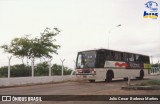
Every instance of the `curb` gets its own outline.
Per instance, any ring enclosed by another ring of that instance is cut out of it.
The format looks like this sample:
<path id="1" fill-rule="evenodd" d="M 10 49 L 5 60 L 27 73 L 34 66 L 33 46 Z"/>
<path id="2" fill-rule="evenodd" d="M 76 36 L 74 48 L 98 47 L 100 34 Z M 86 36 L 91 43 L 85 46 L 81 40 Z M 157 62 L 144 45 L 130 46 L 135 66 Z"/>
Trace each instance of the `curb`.
<path id="1" fill-rule="evenodd" d="M 25 84 L 19 85 L 5 86 L 0 86 L 0 89 L 7 88 L 17 87 L 21 87 L 32 86 L 41 85 L 54 84 L 64 83 L 69 82 L 75 82 L 73 81 L 67 80 L 69 81 L 63 81 L 55 82 L 51 81 L 53 82 L 40 83 L 35 83 Z"/>
<path id="2" fill-rule="evenodd" d="M 127 90 L 160 90 L 160 86 L 123 86 L 122 89 Z"/>

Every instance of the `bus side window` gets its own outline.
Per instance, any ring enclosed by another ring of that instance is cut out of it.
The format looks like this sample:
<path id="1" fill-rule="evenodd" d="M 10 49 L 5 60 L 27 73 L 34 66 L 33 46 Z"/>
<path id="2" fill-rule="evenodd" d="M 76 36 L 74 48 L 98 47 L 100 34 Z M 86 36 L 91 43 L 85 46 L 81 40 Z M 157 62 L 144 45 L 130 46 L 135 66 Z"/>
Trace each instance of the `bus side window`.
<path id="1" fill-rule="evenodd" d="M 106 60 L 110 60 L 110 51 L 106 51 Z"/>
<path id="2" fill-rule="evenodd" d="M 120 61 L 121 59 L 121 57 L 120 52 L 115 52 L 115 59 L 116 61 Z"/>
<path id="3" fill-rule="evenodd" d="M 140 55 L 135 55 L 135 61 L 138 62 L 139 60 Z"/>
<path id="4" fill-rule="evenodd" d="M 148 56 L 144 56 L 143 60 L 144 58 L 143 62 L 146 63 L 150 63 L 149 57 Z"/>
<path id="5" fill-rule="evenodd" d="M 128 61 L 128 54 L 127 53 L 123 53 L 123 59 L 124 61 Z"/>
<path id="6" fill-rule="evenodd" d="M 115 52 L 115 61 L 118 61 L 118 52 Z"/>
<path id="7" fill-rule="evenodd" d="M 143 62 L 143 56 L 141 55 L 139 55 L 139 57 L 137 61 L 139 62 Z"/>
<path id="8" fill-rule="evenodd" d="M 121 61 L 122 59 L 121 54 L 122 53 L 118 52 L 118 60 Z"/>
<path id="9" fill-rule="evenodd" d="M 146 56 L 146 63 L 150 63 L 150 60 L 148 56 Z"/>
<path id="10" fill-rule="evenodd" d="M 134 55 L 133 54 L 129 54 L 129 61 L 132 61 L 133 63 L 134 59 Z"/>
<path id="11" fill-rule="evenodd" d="M 123 53 L 120 53 L 121 61 L 125 61 Z"/>
<path id="12" fill-rule="evenodd" d="M 97 67 L 99 68 L 103 68 L 105 63 L 106 56 L 105 55 L 105 51 L 98 51 L 97 54 L 98 59 L 97 60 Z"/>
<path id="13" fill-rule="evenodd" d="M 116 52 L 112 51 L 110 53 L 110 60 L 115 60 L 115 53 Z"/>

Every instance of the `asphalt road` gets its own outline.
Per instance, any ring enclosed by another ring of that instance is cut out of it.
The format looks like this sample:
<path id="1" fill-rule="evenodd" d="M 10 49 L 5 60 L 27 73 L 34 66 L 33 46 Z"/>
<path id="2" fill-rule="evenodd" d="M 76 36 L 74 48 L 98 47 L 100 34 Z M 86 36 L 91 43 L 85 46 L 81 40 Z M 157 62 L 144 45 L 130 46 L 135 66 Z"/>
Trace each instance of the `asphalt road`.
<path id="1" fill-rule="evenodd" d="M 121 80 L 114 80 L 114 81 L 110 83 L 102 82 L 90 83 L 86 81 L 72 82 L 55 83 L 49 84 L 38 85 L 28 86 L 15 87 L 5 88 L 0 88 L 0 95 L 160 95 L 160 90 L 122 90 L 121 87 L 127 85 L 127 81 Z M 134 104 L 139 104 L 139 102 L 131 101 L 108 101 L 67 101 L 48 101 L 46 102 L 10 102 L 11 103 L 14 104 L 23 104 L 21 103 L 30 104 L 53 104 L 53 103 L 64 104 L 86 104 L 90 103 L 95 104 L 129 104 L 127 103 Z M 159 79 L 160 81 L 160 76 L 152 76 L 150 77 L 144 78 L 144 80 L 131 80 L 131 84 L 134 84 L 139 83 L 153 79 Z M 153 102 L 145 101 L 141 101 L 141 104 L 159 104 L 160 102 L 155 101 Z M 7 102 L 0 102 L 0 104 L 10 104 Z"/>

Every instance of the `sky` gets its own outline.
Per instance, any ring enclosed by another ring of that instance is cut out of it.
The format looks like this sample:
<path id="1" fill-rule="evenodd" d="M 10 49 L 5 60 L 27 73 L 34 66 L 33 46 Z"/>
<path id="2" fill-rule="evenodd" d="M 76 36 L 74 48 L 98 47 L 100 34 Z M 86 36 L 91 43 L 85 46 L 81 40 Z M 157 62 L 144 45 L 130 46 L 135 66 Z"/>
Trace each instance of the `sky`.
<path id="1" fill-rule="evenodd" d="M 56 27 L 63 31 L 56 37 L 57 41 L 55 44 L 61 45 L 61 47 L 58 51 L 59 55 L 53 55 L 52 63 L 62 64 L 61 63 L 60 59 L 65 59 L 64 65 L 71 68 L 74 68 L 77 52 L 80 51 L 93 49 L 106 48 L 117 50 L 143 54 L 148 55 L 153 57 L 153 62 L 158 62 L 160 59 L 160 16 L 156 19 L 147 18 L 143 18 L 143 12 L 147 9 L 144 4 L 149 0 L 0 0 L 0 45 L 9 44 L 12 39 L 18 37 L 22 37 L 26 35 L 31 35 L 32 37 L 39 36 L 47 26 L 48 27 L 52 28 Z M 0 51 L 0 66 L 8 65 L 8 58 L 9 54 L 5 53 L 1 48 Z M 15 57 L 13 57 L 11 61 L 11 65 L 20 64 L 21 60 Z M 153 0 L 159 4 L 158 9 L 158 13 L 160 13 L 160 0 Z M 122 25 L 119 27 L 115 27 L 120 24 Z M 39 58 L 35 61 L 39 62 Z"/>

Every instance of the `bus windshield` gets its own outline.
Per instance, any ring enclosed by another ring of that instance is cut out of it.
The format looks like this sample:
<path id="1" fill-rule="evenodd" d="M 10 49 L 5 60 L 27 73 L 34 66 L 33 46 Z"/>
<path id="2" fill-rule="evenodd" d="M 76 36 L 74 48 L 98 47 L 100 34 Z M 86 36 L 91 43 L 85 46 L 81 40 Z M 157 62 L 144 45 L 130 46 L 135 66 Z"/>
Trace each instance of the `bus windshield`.
<path id="1" fill-rule="evenodd" d="M 96 52 L 97 51 L 86 51 L 84 52 L 79 52 L 78 55 L 76 65 L 77 68 L 94 68 L 95 66 Z"/>

